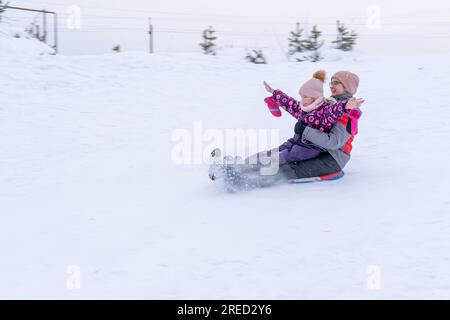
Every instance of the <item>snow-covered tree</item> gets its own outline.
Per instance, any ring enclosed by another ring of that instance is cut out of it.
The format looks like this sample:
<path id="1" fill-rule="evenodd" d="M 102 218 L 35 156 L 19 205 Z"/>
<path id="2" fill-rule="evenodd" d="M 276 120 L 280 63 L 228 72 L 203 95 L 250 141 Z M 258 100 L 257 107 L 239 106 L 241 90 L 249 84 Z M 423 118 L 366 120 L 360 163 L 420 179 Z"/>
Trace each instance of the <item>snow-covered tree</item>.
<path id="1" fill-rule="evenodd" d="M 357 37 L 357 33 L 354 31 L 349 31 L 338 19 L 337 24 L 337 39 L 331 43 L 336 43 L 336 49 L 338 49 L 344 51 L 351 51 L 353 48 L 356 42 Z"/>
<path id="2" fill-rule="evenodd" d="M 260 50 L 251 50 L 254 52 L 248 52 L 246 58 L 249 62 L 257 64 L 265 64 L 267 63 L 263 53 L 262 50 L 258 49 Z"/>
<path id="3" fill-rule="evenodd" d="M 203 31 L 203 39 L 204 39 L 203 43 L 199 43 L 202 48 L 205 55 L 206 54 L 216 55 L 215 47 L 216 47 L 215 43 L 213 42 L 218 38 L 212 35 L 217 31 L 213 30 L 212 26 L 209 27 L 209 28 Z"/>
<path id="4" fill-rule="evenodd" d="M 305 46 L 304 39 L 302 39 L 304 30 L 300 28 L 300 23 L 296 22 L 296 29 L 295 31 L 291 31 L 291 35 L 288 39 L 289 43 L 289 49 L 288 54 L 291 56 L 297 53 L 301 53 L 305 51 Z"/>
<path id="5" fill-rule="evenodd" d="M 320 55 L 319 49 L 323 46 L 324 42 L 324 41 L 320 39 L 322 32 L 318 30 L 316 25 L 314 25 L 310 35 L 309 36 L 304 42 L 305 48 L 307 50 L 305 50 L 308 54 L 303 57 L 303 60 L 309 60 L 307 61 L 316 62 L 322 60 L 322 58 Z M 302 61 L 301 58 L 297 60 Z"/>
<path id="6" fill-rule="evenodd" d="M 40 27 L 36 19 L 32 21 L 29 26 L 25 28 L 25 32 L 29 34 L 30 36 L 39 40 L 42 40 L 40 34 Z"/>
<path id="7" fill-rule="evenodd" d="M 4 4 L 2 0 L 0 0 L 0 23 L 2 20 L 2 15 L 5 11 L 7 9 L 4 9 L 8 6 L 9 2 L 5 3 Z"/>
<path id="8" fill-rule="evenodd" d="M 113 51 L 117 53 L 118 53 L 122 50 L 121 49 L 120 45 L 117 45 L 113 47 L 112 50 Z"/>

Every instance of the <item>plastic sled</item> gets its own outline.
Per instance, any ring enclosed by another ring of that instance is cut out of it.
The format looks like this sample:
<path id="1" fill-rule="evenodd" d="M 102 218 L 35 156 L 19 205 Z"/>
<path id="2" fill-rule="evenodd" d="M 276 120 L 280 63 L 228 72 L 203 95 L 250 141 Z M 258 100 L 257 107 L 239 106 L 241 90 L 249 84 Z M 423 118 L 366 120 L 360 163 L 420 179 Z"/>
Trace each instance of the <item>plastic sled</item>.
<path id="1" fill-rule="evenodd" d="M 339 171 L 339 172 L 331 174 L 321 176 L 317 177 L 305 178 L 295 179 L 291 179 L 287 181 L 290 183 L 303 183 L 318 182 L 331 181 L 340 179 L 344 176 L 344 172 L 343 171 Z"/>

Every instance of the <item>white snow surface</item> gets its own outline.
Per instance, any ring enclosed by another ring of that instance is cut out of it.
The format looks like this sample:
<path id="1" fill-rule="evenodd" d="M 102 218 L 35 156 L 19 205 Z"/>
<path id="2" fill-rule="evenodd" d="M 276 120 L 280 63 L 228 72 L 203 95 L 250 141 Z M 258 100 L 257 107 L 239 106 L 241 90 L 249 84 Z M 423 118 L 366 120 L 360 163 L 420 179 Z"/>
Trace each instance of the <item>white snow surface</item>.
<path id="1" fill-rule="evenodd" d="M 450 173 L 449 51 L 428 55 L 380 56 L 370 55 L 370 50 L 348 54 L 329 53 L 326 61 L 297 63 L 288 61 L 277 52 L 268 52 L 268 65 L 254 65 L 244 61 L 244 49 L 228 49 L 213 57 L 197 53 L 153 54 L 138 52 L 84 56 L 42 55 L 42 44 L 30 39 L 16 39 L 2 32 L 0 49 L 0 298 L 114 299 L 118 298 L 159 299 L 343 299 L 450 298 Z M 200 121 L 205 129 L 279 129 L 281 140 L 292 137 L 295 120 L 285 112 L 281 118 L 273 118 L 262 100 L 267 95 L 262 86 L 263 79 L 297 98 L 297 88 L 321 67 L 331 73 L 349 69 L 361 77 L 358 95 L 366 99 L 350 163 L 345 167 L 346 176 L 338 181 L 308 184 L 285 184 L 233 194 L 226 193 L 207 177 L 207 164 L 176 165 L 171 157 L 173 131 L 179 127 L 193 132 L 194 121 Z M 74 276 L 79 276 L 79 287 L 71 285 Z M 72 275 L 72 266 L 81 273 Z"/>

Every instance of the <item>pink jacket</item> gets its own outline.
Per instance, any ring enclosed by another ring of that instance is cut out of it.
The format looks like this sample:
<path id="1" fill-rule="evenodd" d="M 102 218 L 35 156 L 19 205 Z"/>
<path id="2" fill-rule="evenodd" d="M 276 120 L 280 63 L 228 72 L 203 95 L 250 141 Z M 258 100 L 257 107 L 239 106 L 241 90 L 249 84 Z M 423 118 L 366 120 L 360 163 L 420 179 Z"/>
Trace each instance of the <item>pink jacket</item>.
<path id="1" fill-rule="evenodd" d="M 301 109 L 300 102 L 282 92 L 281 90 L 275 90 L 271 98 L 276 102 L 285 110 L 297 119 L 310 127 L 317 129 L 323 132 L 329 132 L 338 119 L 348 112 L 345 107 L 348 101 L 349 100 L 343 100 L 332 103 L 325 101 L 318 107 L 310 112 L 306 112 Z"/>

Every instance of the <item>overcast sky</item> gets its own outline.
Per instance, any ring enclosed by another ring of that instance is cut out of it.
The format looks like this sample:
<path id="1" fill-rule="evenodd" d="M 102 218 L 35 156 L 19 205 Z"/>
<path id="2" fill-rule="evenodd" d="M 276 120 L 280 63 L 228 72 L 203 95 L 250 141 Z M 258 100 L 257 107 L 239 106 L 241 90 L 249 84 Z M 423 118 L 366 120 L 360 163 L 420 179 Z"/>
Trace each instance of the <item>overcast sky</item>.
<path id="1" fill-rule="evenodd" d="M 120 44 L 124 50 L 148 50 L 148 17 L 152 17 L 155 30 L 155 51 L 198 51 L 201 40 L 201 31 L 211 25 L 217 30 L 221 46 L 264 47 L 279 47 L 284 50 L 287 45 L 286 39 L 290 30 L 294 29 L 296 21 L 300 21 L 305 29 L 309 29 L 316 23 L 324 33 L 324 37 L 334 38 L 335 21 L 339 19 L 358 32 L 361 36 L 360 42 L 388 47 L 393 44 L 405 41 L 405 36 L 435 42 L 450 41 L 450 5 L 447 1 L 433 0 L 395 0 L 369 1 L 365 0 L 351 1 L 315 1 L 281 0 L 273 1 L 239 0 L 216 1 L 212 0 L 191 0 L 187 1 L 175 0 L 129 0 L 125 1 L 109 0 L 9 0 L 11 5 L 38 8 L 45 7 L 58 13 L 60 32 L 59 36 L 61 52 L 65 54 L 83 54 L 109 52 L 114 45 Z M 35 14 L 14 13 L 14 17 L 25 23 L 34 18 Z M 80 25 L 76 19 L 78 7 L 80 11 Z"/>

